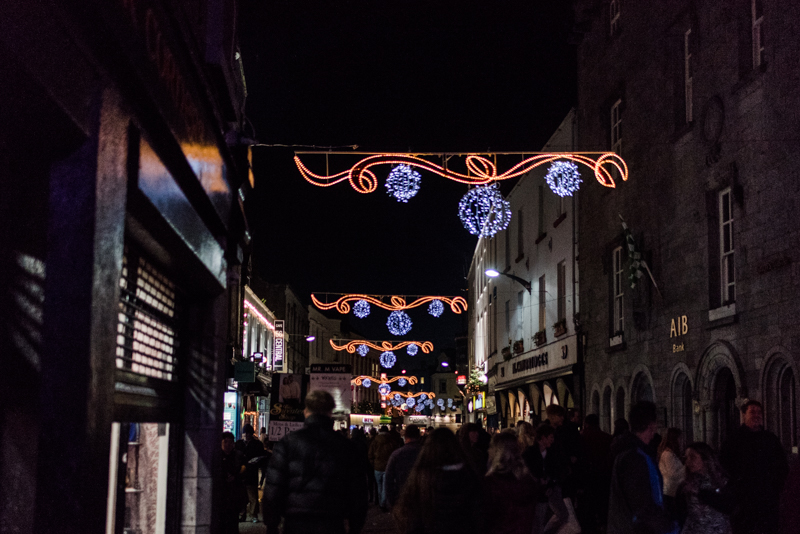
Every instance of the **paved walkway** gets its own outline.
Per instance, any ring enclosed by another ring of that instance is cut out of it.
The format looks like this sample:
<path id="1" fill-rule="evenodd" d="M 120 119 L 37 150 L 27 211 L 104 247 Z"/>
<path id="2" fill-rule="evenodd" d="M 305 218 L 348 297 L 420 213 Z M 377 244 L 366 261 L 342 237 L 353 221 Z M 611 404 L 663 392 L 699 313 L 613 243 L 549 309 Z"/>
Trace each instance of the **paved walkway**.
<path id="1" fill-rule="evenodd" d="M 364 528 L 361 534 L 396 534 L 395 524 L 391 514 L 381 512 L 379 508 L 374 504 L 370 504 Z M 266 528 L 262 522 L 257 523 L 243 522 L 239 526 L 240 534 L 265 534 Z"/>

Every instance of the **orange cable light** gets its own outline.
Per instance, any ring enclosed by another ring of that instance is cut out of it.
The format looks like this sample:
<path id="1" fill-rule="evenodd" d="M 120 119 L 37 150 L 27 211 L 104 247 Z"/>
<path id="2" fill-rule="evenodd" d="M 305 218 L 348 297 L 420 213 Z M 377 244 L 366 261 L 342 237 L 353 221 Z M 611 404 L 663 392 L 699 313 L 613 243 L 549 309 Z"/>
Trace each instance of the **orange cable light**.
<path id="1" fill-rule="evenodd" d="M 355 353 L 358 346 L 363 344 L 379 351 L 392 351 L 401 349 L 409 345 L 415 345 L 419 347 L 423 353 L 430 353 L 433 349 L 433 344 L 429 341 L 422 342 L 414 341 L 403 341 L 395 345 L 388 341 L 381 341 L 379 345 L 366 340 L 354 340 L 342 345 L 337 345 L 333 340 L 329 341 L 334 350 L 339 351 L 345 350 L 350 353 Z"/>
<path id="2" fill-rule="evenodd" d="M 409 385 L 415 385 L 418 381 L 417 376 L 404 376 L 406 375 L 391 377 L 393 378 L 377 378 L 370 376 L 366 375 L 362 375 L 352 379 L 351 383 L 355 385 L 362 385 L 362 381 L 365 379 L 369 379 L 370 381 L 374 382 L 379 385 L 384 384 L 389 384 L 398 380 L 402 378 L 406 379 Z"/>
<path id="3" fill-rule="evenodd" d="M 334 302 L 330 303 L 324 303 L 318 300 L 313 293 L 311 296 L 314 305 L 323 310 L 335 309 L 342 314 L 346 314 L 350 312 L 351 307 L 349 302 L 352 301 L 364 300 L 379 307 L 389 311 L 405 310 L 420 306 L 435 300 L 439 300 L 449 305 L 452 311 L 457 314 L 467 310 L 467 302 L 463 297 L 459 296 L 451 298 L 440 296 L 426 296 L 418 298 L 409 304 L 405 299 L 399 296 L 390 296 L 390 304 L 385 303 L 377 297 L 364 294 L 348 294 L 341 297 Z"/>

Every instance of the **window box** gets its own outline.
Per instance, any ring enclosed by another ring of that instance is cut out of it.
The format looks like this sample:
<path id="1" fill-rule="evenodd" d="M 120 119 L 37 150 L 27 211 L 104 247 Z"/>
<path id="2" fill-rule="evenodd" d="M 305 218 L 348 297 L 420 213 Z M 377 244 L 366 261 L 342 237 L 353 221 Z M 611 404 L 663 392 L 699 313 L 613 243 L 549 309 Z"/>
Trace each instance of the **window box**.
<path id="1" fill-rule="evenodd" d="M 513 352 L 516 354 L 520 354 L 525 351 L 524 350 L 524 342 L 522 339 L 515 341 L 513 347 Z"/>
<path id="2" fill-rule="evenodd" d="M 502 352 L 503 360 L 506 361 L 510 360 L 512 357 L 511 347 L 507 346 L 502 348 Z"/>
<path id="3" fill-rule="evenodd" d="M 541 346 L 545 344 L 546 344 L 547 340 L 546 335 L 546 330 L 541 330 L 535 334 L 534 339 L 536 346 Z"/>
<path id="4" fill-rule="evenodd" d="M 553 325 L 555 330 L 554 337 L 559 337 L 565 335 L 567 332 L 566 319 L 562 319 Z"/>

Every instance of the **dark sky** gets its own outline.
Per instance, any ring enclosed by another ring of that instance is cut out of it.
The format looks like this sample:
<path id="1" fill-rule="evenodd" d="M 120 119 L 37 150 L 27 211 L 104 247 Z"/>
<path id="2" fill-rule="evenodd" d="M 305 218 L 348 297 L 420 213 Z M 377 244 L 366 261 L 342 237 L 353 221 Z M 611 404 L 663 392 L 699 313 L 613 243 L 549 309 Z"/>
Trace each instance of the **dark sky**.
<path id="1" fill-rule="evenodd" d="M 247 112 L 258 142 L 265 145 L 359 146 L 361 151 L 538 151 L 573 105 L 575 94 L 574 47 L 568 44 L 572 12 L 568 1 L 434 1 L 276 1 L 248 0 L 242 4 L 240 33 L 249 94 Z M 383 181 L 391 168 L 378 168 L 379 190 L 369 195 L 358 194 L 346 183 L 323 189 L 305 183 L 292 161 L 295 148 L 259 147 L 254 149 L 255 190 L 246 207 L 253 237 L 255 266 L 267 281 L 291 283 L 307 298 L 310 292 L 362 292 L 371 294 L 466 295 L 465 276 L 477 239 L 462 228 L 457 212 L 458 201 L 467 191 L 466 186 L 423 172 L 420 192 L 405 205 L 386 195 Z M 447 311 L 450 318 L 413 330 L 408 339 L 452 338 L 460 323 Z M 331 173 L 345 170 L 356 161 L 347 156 L 330 157 Z M 324 172 L 324 158 L 307 159 L 315 171 Z M 425 315 L 423 309 L 411 313 L 413 319 Z M 383 325 L 377 316 L 368 322 Z"/>

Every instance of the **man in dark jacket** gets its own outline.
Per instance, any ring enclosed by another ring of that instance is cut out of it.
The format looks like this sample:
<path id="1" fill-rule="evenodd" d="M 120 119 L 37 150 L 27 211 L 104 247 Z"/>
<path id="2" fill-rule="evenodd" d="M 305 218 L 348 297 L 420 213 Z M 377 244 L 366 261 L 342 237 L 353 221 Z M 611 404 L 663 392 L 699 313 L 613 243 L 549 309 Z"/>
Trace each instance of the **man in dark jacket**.
<path id="1" fill-rule="evenodd" d="M 316 390 L 307 394 L 305 402 L 305 423 L 303 428 L 290 433 L 275 445 L 272 458 L 267 469 L 264 496 L 268 503 L 266 521 L 268 534 L 277 534 L 281 516 L 285 517 L 283 534 L 359 534 L 364 524 L 367 508 L 367 491 L 363 460 L 359 458 L 354 443 L 333 430 L 332 414 L 335 404 L 333 397 L 325 391 Z"/>
<path id="2" fill-rule="evenodd" d="M 405 445 L 394 451 L 389 458 L 386 467 L 384 483 L 384 487 L 386 495 L 386 500 L 389 506 L 393 507 L 397 502 L 407 479 L 422 447 L 420 440 L 420 431 L 418 426 L 414 425 L 407 425 L 404 432 L 404 438 Z"/>
<path id="3" fill-rule="evenodd" d="M 258 492 L 259 478 L 259 464 L 250 460 L 262 459 L 266 454 L 263 443 L 255 436 L 253 425 L 248 424 L 243 425 L 243 439 L 237 442 L 236 448 L 243 453 L 246 464 L 246 471 L 244 475 L 244 483 L 246 490 L 248 500 L 246 510 L 247 515 L 246 520 L 254 522 L 258 522 L 259 506 Z M 239 519 L 245 520 L 245 516 Z"/>
<path id="4" fill-rule="evenodd" d="M 655 404 L 648 401 L 639 401 L 631 409 L 629 418 L 632 431 L 626 440 L 624 449 L 617 457 L 614 464 L 611 484 L 608 517 L 608 532 L 618 534 L 670 534 L 678 532 L 678 527 L 669 517 L 664 507 L 662 490 L 663 482 L 652 449 L 648 446 L 657 430 L 657 413 Z"/>
<path id="5" fill-rule="evenodd" d="M 789 471 L 787 458 L 779 440 L 773 433 L 763 428 L 763 409 L 760 402 L 752 400 L 745 403 L 741 409 L 744 416 L 744 424 L 721 446 L 720 461 L 730 476 L 738 506 L 732 517 L 732 526 L 734 533 L 760 534 L 777 532 L 778 526 L 780 496 Z"/>
<path id="6" fill-rule="evenodd" d="M 218 473 L 219 477 L 219 484 L 222 489 L 222 496 L 220 500 L 220 521 L 222 534 L 239 534 L 239 513 L 243 499 L 244 489 L 242 482 L 242 476 L 245 471 L 245 464 L 243 452 L 235 449 L 235 436 L 230 432 L 224 432 L 222 436 L 221 453 L 221 469 Z"/>
<path id="7" fill-rule="evenodd" d="M 610 466 L 608 460 L 612 436 L 600 429 L 599 418 L 597 414 L 590 414 L 586 416 L 581 434 L 581 447 L 583 454 L 583 484 L 585 489 L 578 512 L 585 533 L 597 532 L 598 526 L 606 523 L 606 515 L 608 507 L 608 495 L 610 480 Z"/>

